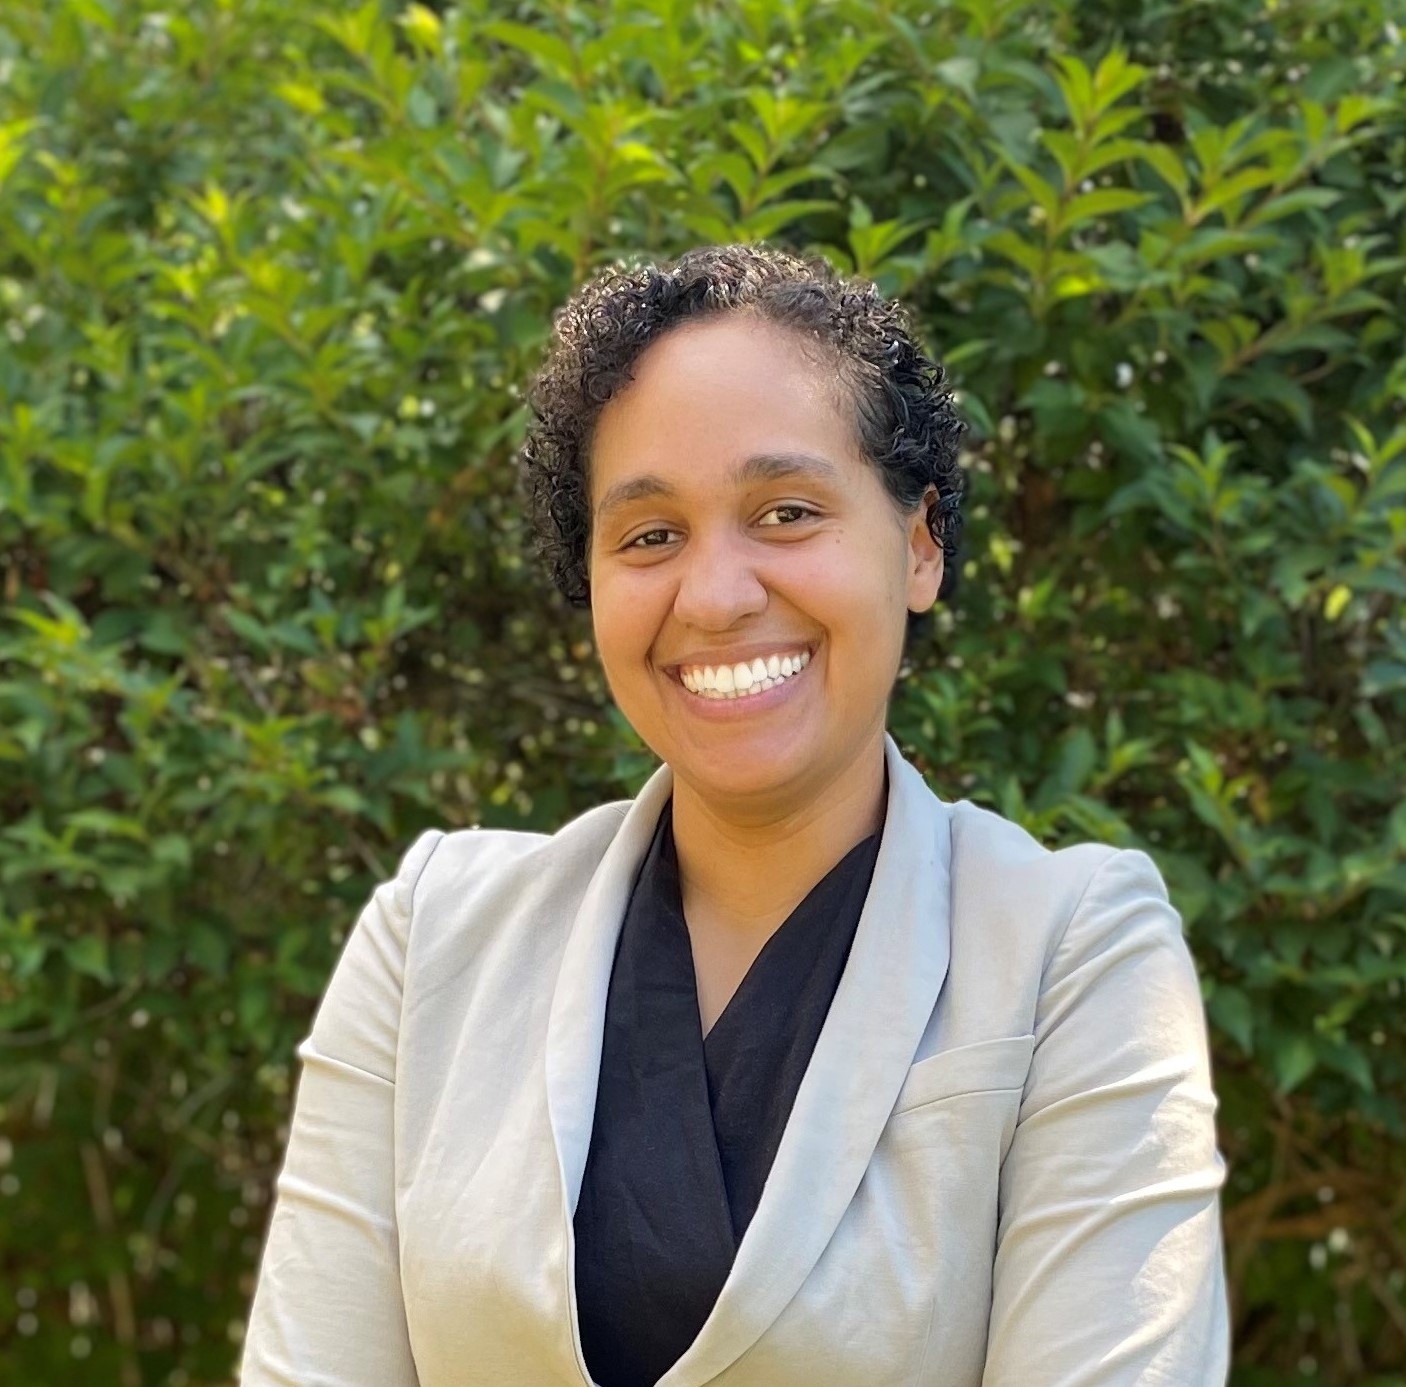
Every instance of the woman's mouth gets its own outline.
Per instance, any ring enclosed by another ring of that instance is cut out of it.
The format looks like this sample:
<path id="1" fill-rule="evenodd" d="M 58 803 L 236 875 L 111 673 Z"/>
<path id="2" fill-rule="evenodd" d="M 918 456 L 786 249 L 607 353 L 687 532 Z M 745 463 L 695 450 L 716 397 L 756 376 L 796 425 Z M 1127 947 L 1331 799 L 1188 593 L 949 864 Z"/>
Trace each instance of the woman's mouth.
<path id="1" fill-rule="evenodd" d="M 681 673 L 677 672 L 670 679 L 679 689 L 691 710 L 704 715 L 721 716 L 740 715 L 743 711 L 760 712 L 787 702 L 795 691 L 794 686 L 801 681 L 809 682 L 807 675 L 815 657 L 814 649 L 806 648 L 801 655 L 799 668 L 785 674 L 786 662 L 782 665 L 782 672 L 775 676 L 768 676 L 753 683 L 746 690 L 720 691 L 713 689 L 691 690 L 683 681 Z"/>

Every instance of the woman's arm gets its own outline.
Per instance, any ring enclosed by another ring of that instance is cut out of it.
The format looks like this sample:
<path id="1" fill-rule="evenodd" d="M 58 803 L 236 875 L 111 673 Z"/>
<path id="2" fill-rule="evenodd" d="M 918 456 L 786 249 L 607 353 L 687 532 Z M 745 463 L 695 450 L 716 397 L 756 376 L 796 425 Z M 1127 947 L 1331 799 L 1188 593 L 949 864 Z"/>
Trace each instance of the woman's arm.
<path id="1" fill-rule="evenodd" d="M 444 833 L 431 829 L 410 846 L 394 878 L 378 886 L 360 916 L 325 991 L 310 1032 L 296 1050 L 302 1064 L 289 1137 L 254 1294 L 240 1372 L 243 1387 L 418 1387 L 401 1292 L 393 1178 L 393 1097 L 403 969 L 414 886 Z"/>
<path id="2" fill-rule="evenodd" d="M 1150 856 L 1138 850 L 1116 850 L 1097 867 L 1045 971 L 1036 1021 L 1036 1044 L 1019 1120 L 1002 1173 L 992 1314 L 982 1387 L 1223 1387 L 1228 1373 L 1229 1321 L 1219 1200 L 1226 1168 L 1217 1147 L 1205 1017 L 1195 968 L 1159 871 Z"/>

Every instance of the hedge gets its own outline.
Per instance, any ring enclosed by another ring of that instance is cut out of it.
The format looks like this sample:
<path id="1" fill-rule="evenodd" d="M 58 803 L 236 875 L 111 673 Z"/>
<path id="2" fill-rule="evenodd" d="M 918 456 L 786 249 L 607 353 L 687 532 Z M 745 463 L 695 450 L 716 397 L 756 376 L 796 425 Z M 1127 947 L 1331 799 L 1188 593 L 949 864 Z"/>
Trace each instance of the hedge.
<path id="1" fill-rule="evenodd" d="M 602 263 L 740 239 L 814 252 L 908 300 L 961 391 L 970 499 L 961 591 L 906 660 L 889 726 L 940 795 L 990 805 L 1053 846 L 1095 839 L 1152 853 L 1183 915 L 1213 1024 L 1239 1386 L 1406 1382 L 1406 1074 L 1401 989 L 1406 970 L 1406 368 L 1402 362 L 1406 122 L 1399 9 L 1383 0 L 827 0 L 530 0 L 437 6 L 258 0 L 9 0 L 0 14 L 0 1226 L 0 1380 L 177 1386 L 231 1381 L 298 1075 L 294 1053 L 358 910 L 421 828 L 482 824 L 550 831 L 602 800 L 633 795 L 654 763 L 607 697 L 587 614 L 567 608 L 533 564 L 514 469 L 529 381 L 559 302 Z"/>

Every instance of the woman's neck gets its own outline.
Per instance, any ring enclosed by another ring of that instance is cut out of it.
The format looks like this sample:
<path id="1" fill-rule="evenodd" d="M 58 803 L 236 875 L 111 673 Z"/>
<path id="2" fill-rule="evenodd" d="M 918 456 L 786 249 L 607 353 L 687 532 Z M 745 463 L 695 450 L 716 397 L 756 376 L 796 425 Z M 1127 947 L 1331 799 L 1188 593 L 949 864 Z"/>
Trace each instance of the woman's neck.
<path id="1" fill-rule="evenodd" d="M 675 778 L 672 811 L 672 830 L 679 869 L 682 905 L 691 930 L 714 936 L 717 948 L 755 953 L 823 877 L 863 840 L 882 829 L 887 801 L 887 770 L 882 729 L 876 742 L 839 777 L 793 810 L 779 812 L 767 820 L 739 823 Z"/>

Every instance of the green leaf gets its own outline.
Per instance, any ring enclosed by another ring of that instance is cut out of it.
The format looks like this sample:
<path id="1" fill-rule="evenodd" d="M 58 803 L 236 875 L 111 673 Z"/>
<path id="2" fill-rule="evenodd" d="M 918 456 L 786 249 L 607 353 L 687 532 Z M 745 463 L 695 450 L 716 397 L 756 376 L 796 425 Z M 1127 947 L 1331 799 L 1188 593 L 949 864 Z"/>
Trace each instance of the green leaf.
<path id="1" fill-rule="evenodd" d="M 1022 185 L 1032 199 L 1044 212 L 1049 220 L 1053 222 L 1059 214 L 1059 195 L 1056 189 L 1041 176 L 1002 149 L 1000 155 L 1006 166 Z"/>
<path id="2" fill-rule="evenodd" d="M 231 629 L 242 638 L 266 653 L 273 649 L 274 642 L 265 626 L 255 618 L 235 608 L 227 605 L 221 608 L 221 614 Z"/>
<path id="3" fill-rule="evenodd" d="M 146 936 L 142 973 L 149 983 L 159 983 L 168 976 L 180 960 L 182 953 L 181 942 L 172 931 L 149 931 Z"/>
<path id="4" fill-rule="evenodd" d="M 1092 77 L 1088 67 L 1077 55 L 1055 53 L 1053 57 L 1057 68 L 1056 81 L 1063 97 L 1071 120 L 1078 128 L 1088 124 L 1098 109 Z"/>
<path id="5" fill-rule="evenodd" d="M 856 273 L 872 277 L 877 268 L 905 241 L 931 224 L 931 220 L 912 223 L 890 220 L 863 227 L 856 227 L 851 230 L 850 241 Z"/>
<path id="6" fill-rule="evenodd" d="M 1148 69 L 1140 65 L 1128 63 L 1124 50 L 1115 47 L 1108 52 L 1100 62 L 1093 79 L 1093 89 L 1100 110 L 1105 109 L 1136 88 L 1147 77 Z"/>
<path id="7" fill-rule="evenodd" d="M 1313 402 L 1309 394 L 1279 367 L 1267 364 L 1257 364 L 1248 371 L 1242 372 L 1228 379 L 1221 393 L 1228 397 L 1263 404 L 1270 404 L 1282 409 L 1301 433 L 1309 436 L 1313 431 Z"/>
<path id="8" fill-rule="evenodd" d="M 1240 171 L 1221 181 L 1209 190 L 1196 202 L 1191 215 L 1192 223 L 1199 223 L 1210 215 L 1227 207 L 1251 193 L 1276 181 L 1276 174 L 1272 168 L 1252 167 Z"/>
<path id="9" fill-rule="evenodd" d="M 1276 1043 L 1272 1050 L 1272 1065 L 1276 1084 L 1281 1095 L 1290 1093 L 1315 1071 L 1318 1061 L 1316 1047 L 1308 1037 L 1300 1034 L 1291 1034 Z"/>
<path id="10" fill-rule="evenodd" d="M 832 200 L 806 199 L 779 202 L 759 210 L 739 223 L 737 229 L 743 240 L 767 240 L 781 229 L 804 217 L 817 213 L 833 211 L 837 204 Z"/>
<path id="11" fill-rule="evenodd" d="M 1361 676 L 1361 693 L 1364 698 L 1376 698 L 1406 690 L 1406 662 L 1388 659 L 1375 659 L 1368 663 Z"/>
<path id="12" fill-rule="evenodd" d="M 1207 1008 L 1211 1021 L 1221 1030 L 1231 1037 L 1246 1055 L 1252 1055 L 1254 1050 L 1254 1011 L 1250 1000 L 1243 991 L 1236 987 L 1220 984 L 1215 987 L 1208 1001 Z"/>
<path id="13" fill-rule="evenodd" d="M 1069 133 L 1060 131 L 1042 131 L 1043 141 L 1055 156 L 1064 176 L 1066 190 L 1072 190 L 1085 178 L 1091 177 L 1110 165 L 1140 158 L 1145 146 L 1137 140 L 1115 139 L 1090 147 Z"/>
<path id="14" fill-rule="evenodd" d="M 151 843 L 152 860 L 162 865 L 182 869 L 188 868 L 192 861 L 191 843 L 189 837 L 182 833 L 164 833 Z"/>
<path id="15" fill-rule="evenodd" d="M 535 58 L 549 72 L 568 81 L 574 81 L 577 64 L 571 47 L 561 38 L 536 27 L 510 20 L 493 20 L 478 27 L 478 35 L 504 43 Z"/>
<path id="16" fill-rule="evenodd" d="M 1269 198 L 1250 209 L 1240 222 L 1241 226 L 1248 228 L 1265 225 L 1308 210 L 1323 209 L 1333 206 L 1341 200 L 1343 193 L 1332 188 L 1310 187 L 1295 190 L 1276 197 Z"/>
<path id="17" fill-rule="evenodd" d="M 432 128 L 438 121 L 438 111 L 435 99 L 427 89 L 417 83 L 411 90 L 407 99 L 406 108 L 412 122 L 416 126 L 423 129 Z"/>
<path id="18" fill-rule="evenodd" d="M 123 815 L 99 808 L 87 808 L 74 812 L 65 819 L 66 836 L 75 837 L 79 834 L 93 834 L 107 838 L 118 837 L 142 843 L 147 841 L 147 830 L 141 821 L 130 815 Z"/>
<path id="19" fill-rule="evenodd" d="M 974 360 L 988 353 L 993 345 L 993 340 L 988 338 L 969 339 L 942 353 L 942 362 L 946 370 L 953 371 L 969 360 Z"/>
<path id="20" fill-rule="evenodd" d="M 1057 234 L 1110 215 L 1139 207 L 1151 200 L 1151 194 L 1121 188 L 1105 188 L 1083 194 L 1071 200 L 1053 220 L 1052 226 Z"/>
<path id="21" fill-rule="evenodd" d="M 1036 426 L 1042 434 L 1058 436 L 1082 431 L 1088 424 L 1087 392 L 1079 381 L 1055 377 L 1041 377 L 1034 382 L 1019 399 L 1019 405 L 1032 411 Z"/>
<path id="22" fill-rule="evenodd" d="M 1161 435 L 1155 420 L 1149 414 L 1136 412 L 1130 400 L 1120 398 L 1101 408 L 1096 417 L 1098 429 L 1104 439 L 1118 452 L 1139 463 L 1146 465 L 1158 463 L 1163 455 Z"/>
<path id="23" fill-rule="evenodd" d="M 239 1025 L 242 1032 L 256 1037 L 263 1032 L 272 1013 L 271 999 L 267 983 L 261 979 L 246 979 L 238 995 L 237 1014 Z"/>
<path id="24" fill-rule="evenodd" d="M 737 119 L 728 123 L 727 128 L 728 132 L 744 149 L 752 161 L 754 167 L 759 173 L 767 171 L 771 161 L 768 151 L 764 133 L 755 127 Z"/>
<path id="25" fill-rule="evenodd" d="M 369 0 L 359 8 L 338 14 L 313 14 L 312 22 L 333 37 L 353 54 L 362 58 L 369 57 L 372 51 L 375 35 L 380 22 L 380 7 L 376 0 Z"/>
<path id="26" fill-rule="evenodd" d="M 843 131 L 827 140 L 812 157 L 813 163 L 836 172 L 847 172 L 857 168 L 881 166 L 888 162 L 892 134 L 887 125 L 881 122 L 868 122 Z"/>
<path id="27" fill-rule="evenodd" d="M 1324 1046 L 1322 1057 L 1324 1068 L 1332 1069 L 1347 1078 L 1357 1087 L 1367 1093 L 1375 1092 L 1377 1087 L 1371 1063 L 1362 1049 L 1349 1043 L 1340 1042 Z"/>
<path id="28" fill-rule="evenodd" d="M 1177 194 L 1184 203 L 1189 188 L 1189 175 L 1179 156 L 1167 145 L 1156 143 L 1147 143 L 1140 146 L 1139 155 Z"/>
<path id="29" fill-rule="evenodd" d="M 360 814 L 365 812 L 368 806 L 365 796 L 351 786 L 343 785 L 336 785 L 317 791 L 315 797 L 317 802 L 340 812 L 351 814 Z"/>
<path id="30" fill-rule="evenodd" d="M 963 55 L 946 59 L 936 64 L 933 71 L 943 85 L 954 88 L 969 101 L 974 102 L 978 101 L 977 84 L 981 70 L 979 62 L 973 57 Z"/>
<path id="31" fill-rule="evenodd" d="M 186 942 L 186 955 L 190 962 L 213 977 L 223 977 L 227 970 L 230 954 L 230 944 L 224 934 L 212 924 L 204 921 L 197 921 L 190 928 Z"/>
<path id="32" fill-rule="evenodd" d="M 35 118 L 23 118 L 0 124 L 0 188 L 18 165 L 27 150 L 26 136 L 40 122 Z"/>
<path id="33" fill-rule="evenodd" d="M 1034 807 L 1041 810 L 1049 808 L 1083 789 L 1087 784 L 1099 760 L 1099 750 L 1091 731 L 1086 727 L 1075 727 L 1061 738 L 1054 766 L 1043 780 L 1033 800 Z"/>
<path id="34" fill-rule="evenodd" d="M 759 117 L 770 153 L 774 157 L 785 152 L 824 119 L 829 109 L 826 103 L 801 99 L 787 91 L 775 91 L 752 86 L 746 93 L 746 99 Z"/>
<path id="35" fill-rule="evenodd" d="M 783 193 L 800 184 L 819 181 L 828 184 L 832 183 L 832 171 L 820 164 L 812 163 L 795 168 L 781 170 L 770 174 L 757 185 L 757 198 L 764 203 L 771 202 Z"/>
<path id="36" fill-rule="evenodd" d="M 430 52 L 438 53 L 442 51 L 442 21 L 435 11 L 420 3 L 411 3 L 397 21 L 412 40 L 419 46 Z"/>
<path id="37" fill-rule="evenodd" d="M 1043 265 L 1043 251 L 1038 246 L 1026 241 L 1016 231 L 1004 229 L 988 236 L 982 244 L 984 250 L 991 250 L 1011 260 L 1032 275 L 1038 275 Z"/>
<path id="38" fill-rule="evenodd" d="M 77 972 L 109 984 L 112 980 L 108 940 L 104 937 L 95 933 L 81 936 L 77 939 L 64 942 L 64 953 L 69 965 Z"/>

